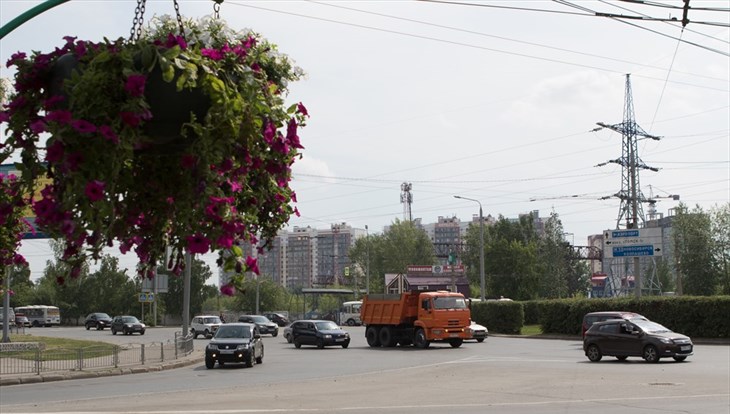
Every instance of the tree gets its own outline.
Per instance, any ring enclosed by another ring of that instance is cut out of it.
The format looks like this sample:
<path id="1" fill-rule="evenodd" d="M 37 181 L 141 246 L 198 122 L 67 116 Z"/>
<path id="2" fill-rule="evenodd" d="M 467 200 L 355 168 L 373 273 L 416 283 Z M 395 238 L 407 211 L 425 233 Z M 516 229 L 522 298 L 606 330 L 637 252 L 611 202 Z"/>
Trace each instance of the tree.
<path id="1" fill-rule="evenodd" d="M 212 275 L 209 267 L 202 260 L 193 259 L 191 269 L 190 302 L 190 312 L 191 316 L 202 312 L 203 304 L 207 298 L 211 296 L 211 290 L 204 289 L 205 283 Z M 169 277 L 167 293 L 161 294 L 166 311 L 170 314 L 183 316 L 183 290 L 184 286 L 183 282 L 184 276 Z M 158 268 L 157 273 L 166 273 L 165 268 Z"/>
<path id="2" fill-rule="evenodd" d="M 29 266 L 12 266 L 10 270 L 11 291 L 13 293 L 10 297 L 10 307 L 15 307 L 33 304 L 32 301 L 34 285 L 30 277 L 31 275 Z"/>
<path id="3" fill-rule="evenodd" d="M 679 294 L 700 295 L 713 295 L 718 293 L 719 275 L 717 257 L 712 253 L 716 251 L 712 238 L 712 227 L 710 215 L 704 212 L 701 207 L 697 206 L 692 210 L 682 203 L 676 209 L 677 213 L 672 223 L 672 232 L 678 275 L 677 288 Z"/>
<path id="4" fill-rule="evenodd" d="M 396 220 L 387 231 L 380 235 L 370 235 L 365 238 L 358 239 L 350 249 L 348 255 L 352 263 L 357 265 L 362 269 L 366 269 L 370 276 L 370 292 L 384 291 L 384 274 L 389 273 L 404 273 L 409 265 L 419 264 L 424 265 L 436 264 L 436 259 L 432 243 L 424 230 L 416 226 L 413 222 Z"/>
<path id="5" fill-rule="evenodd" d="M 718 206 L 711 210 L 712 220 L 712 233 L 715 246 L 713 253 L 716 261 L 720 267 L 720 292 L 725 295 L 730 295 L 730 202 L 723 205 Z"/>
<path id="6" fill-rule="evenodd" d="M 104 312 L 111 315 L 134 314 L 139 308 L 139 304 L 137 298 L 138 289 L 134 281 L 127 276 L 126 269 L 119 269 L 119 259 L 109 255 L 104 255 L 101 259 L 101 263 L 99 269 L 88 276 L 83 294 L 91 297 L 87 312 Z"/>
<path id="7" fill-rule="evenodd" d="M 571 260 L 573 255 L 570 245 L 564 241 L 564 233 L 562 224 L 556 212 L 552 212 L 550 216 L 546 221 L 544 235 L 538 240 L 538 266 L 540 274 L 538 289 L 538 295 L 542 298 L 559 298 L 568 296 L 568 276 L 572 274 Z"/>
<path id="8" fill-rule="evenodd" d="M 234 310 L 244 312 L 254 313 L 257 309 L 256 302 L 256 291 L 258 283 L 258 305 L 259 313 L 281 309 L 285 307 L 288 299 L 288 295 L 285 288 L 275 282 L 269 277 L 259 275 L 257 278 L 247 278 L 244 282 L 244 291 L 235 296 Z"/>

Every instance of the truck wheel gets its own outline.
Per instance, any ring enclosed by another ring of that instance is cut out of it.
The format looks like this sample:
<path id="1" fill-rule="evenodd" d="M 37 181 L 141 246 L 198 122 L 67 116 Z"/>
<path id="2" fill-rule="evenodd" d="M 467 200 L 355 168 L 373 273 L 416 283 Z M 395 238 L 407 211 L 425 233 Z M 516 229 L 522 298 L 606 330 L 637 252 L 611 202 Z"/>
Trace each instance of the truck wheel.
<path id="1" fill-rule="evenodd" d="M 420 328 L 415 331 L 413 342 L 414 346 L 420 349 L 425 349 L 429 347 L 430 343 L 431 342 L 427 340 L 425 333 L 423 329 Z"/>
<path id="2" fill-rule="evenodd" d="M 383 347 L 394 347 L 397 345 L 397 341 L 394 340 L 393 330 L 390 326 L 386 326 L 381 328 L 379 334 L 379 338 L 380 342 Z"/>
<path id="3" fill-rule="evenodd" d="M 366 336 L 367 342 L 370 347 L 380 347 L 381 344 L 379 338 L 379 331 L 376 327 L 372 326 L 369 326 L 366 331 Z"/>
<path id="4" fill-rule="evenodd" d="M 463 342 L 463 339 L 459 338 L 460 339 L 451 339 L 449 342 L 452 348 L 457 348 L 461 346 Z"/>

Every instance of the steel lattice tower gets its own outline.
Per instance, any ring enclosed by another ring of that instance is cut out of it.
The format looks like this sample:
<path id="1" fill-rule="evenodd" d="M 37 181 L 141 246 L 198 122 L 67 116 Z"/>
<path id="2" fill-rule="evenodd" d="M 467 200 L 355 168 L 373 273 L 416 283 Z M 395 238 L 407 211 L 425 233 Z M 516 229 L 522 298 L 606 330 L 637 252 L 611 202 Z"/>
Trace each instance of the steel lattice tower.
<path id="1" fill-rule="evenodd" d="M 633 229 L 638 228 L 640 223 L 644 223 L 645 219 L 642 204 L 647 201 L 640 188 L 639 170 L 644 169 L 658 171 L 658 169 L 650 167 L 643 163 L 638 154 L 638 140 L 643 137 L 659 141 L 660 137 L 648 134 L 635 122 L 634 109 L 630 79 L 630 74 L 626 74 L 626 80 L 625 99 L 623 115 L 623 123 L 611 125 L 601 123 L 597 123 L 602 127 L 610 129 L 622 134 L 622 156 L 618 159 L 607 162 L 622 165 L 622 183 L 620 192 L 613 195 L 621 200 L 617 222 L 617 228 Z M 622 228 L 622 221 L 626 222 Z"/>

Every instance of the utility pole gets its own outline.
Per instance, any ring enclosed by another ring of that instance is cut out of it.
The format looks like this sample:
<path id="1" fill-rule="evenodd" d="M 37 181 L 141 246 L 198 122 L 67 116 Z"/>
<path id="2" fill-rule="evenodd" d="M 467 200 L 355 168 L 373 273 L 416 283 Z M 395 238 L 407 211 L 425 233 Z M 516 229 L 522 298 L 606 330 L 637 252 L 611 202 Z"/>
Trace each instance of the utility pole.
<path id="1" fill-rule="evenodd" d="M 610 163 L 615 163 L 622 166 L 622 184 L 621 191 L 611 196 L 603 197 L 603 199 L 618 197 L 621 201 L 616 227 L 621 228 L 622 220 L 625 220 L 625 229 L 639 229 L 639 220 L 643 224 L 645 219 L 641 202 L 647 201 L 640 189 L 639 172 L 642 168 L 657 172 L 659 169 L 648 166 L 641 161 L 638 154 L 638 143 L 639 137 L 660 141 L 660 137 L 652 135 L 644 131 L 635 121 L 634 110 L 630 79 L 630 74 L 626 74 L 626 81 L 623 123 L 611 125 L 603 123 L 597 123 L 600 127 L 610 129 L 622 134 L 622 157 L 598 165 L 601 166 Z M 640 272 L 639 257 L 635 256 L 633 260 L 633 270 L 635 281 L 635 293 L 637 297 L 641 297 L 642 283 Z"/>
<path id="2" fill-rule="evenodd" d="M 404 212 L 403 210 L 404 217 L 404 221 L 408 222 L 412 221 L 412 211 L 411 207 L 413 200 L 413 196 L 411 192 L 412 188 L 412 184 L 405 182 L 401 184 L 401 191 L 402 191 L 400 199 L 401 203 L 404 205 Z"/>

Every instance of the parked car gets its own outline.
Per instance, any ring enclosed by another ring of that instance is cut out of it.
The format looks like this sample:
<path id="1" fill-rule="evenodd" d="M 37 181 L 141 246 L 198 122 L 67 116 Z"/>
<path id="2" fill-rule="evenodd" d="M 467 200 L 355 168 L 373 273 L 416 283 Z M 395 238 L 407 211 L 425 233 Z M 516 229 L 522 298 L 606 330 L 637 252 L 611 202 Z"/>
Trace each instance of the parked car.
<path id="1" fill-rule="evenodd" d="M 16 313 L 15 316 L 15 323 L 17 327 L 30 327 L 32 326 L 27 316 L 26 316 L 22 313 Z"/>
<path id="2" fill-rule="evenodd" d="M 487 328 L 473 321 L 472 320 L 469 328 L 471 333 L 471 339 L 475 339 L 478 342 L 482 342 L 488 337 L 488 332 Z"/>
<path id="3" fill-rule="evenodd" d="M 257 324 L 260 334 L 270 334 L 274 337 L 278 336 L 278 325 L 274 323 L 264 316 L 260 315 L 243 315 L 238 318 L 238 322 L 250 323 Z"/>
<path id="4" fill-rule="evenodd" d="M 284 327 L 288 325 L 290 322 L 288 318 L 284 315 L 279 313 L 265 313 L 262 315 L 266 317 L 270 320 L 275 323 L 280 327 Z"/>
<path id="5" fill-rule="evenodd" d="M 141 335 L 144 335 L 146 327 L 146 325 L 139 321 L 135 316 L 124 315 L 122 316 L 115 316 L 112 321 L 111 326 L 111 331 L 113 335 L 116 335 L 118 331 L 126 335 L 130 335 L 133 333 L 137 332 Z"/>
<path id="6" fill-rule="evenodd" d="M 591 312 L 584 315 L 582 323 L 582 337 L 585 338 L 586 331 L 595 323 L 612 319 L 621 319 L 630 320 L 636 318 L 647 320 L 645 317 L 637 313 L 626 311 L 603 311 L 599 312 Z"/>
<path id="7" fill-rule="evenodd" d="M 190 330 L 193 335 L 194 339 L 197 339 L 198 335 L 202 335 L 206 338 L 212 338 L 218 329 L 223 323 L 223 322 L 219 316 L 209 315 L 201 315 L 193 318 L 191 322 L 191 326 Z"/>
<path id="8" fill-rule="evenodd" d="M 660 358 L 671 357 L 678 362 L 683 361 L 689 356 L 693 354 L 693 344 L 690 338 L 684 335 L 676 333 L 657 323 L 644 319 L 634 318 L 630 320 L 612 320 L 594 323 L 588 330 L 585 335 L 583 347 L 585 354 L 591 362 L 599 362 L 604 355 L 613 356 L 622 361 L 630 356 L 641 357 L 648 362 L 658 362 Z"/>
<path id="9" fill-rule="evenodd" d="M 212 369 L 216 362 L 221 366 L 227 363 L 243 363 L 247 367 L 251 367 L 255 364 L 259 364 L 263 363 L 264 351 L 264 345 L 257 325 L 248 323 L 232 323 L 222 325 L 217 331 L 207 346 L 205 353 L 205 364 L 207 369 Z"/>
<path id="10" fill-rule="evenodd" d="M 335 322 L 327 320 L 301 320 L 292 324 L 292 333 L 291 331 L 292 341 L 297 349 L 304 345 L 314 345 L 321 349 L 327 346 L 342 346 L 342 348 L 348 348 L 350 341 L 350 336 L 348 332 L 340 328 Z"/>
<path id="11" fill-rule="evenodd" d="M 95 328 L 98 330 L 102 330 L 105 328 L 110 326 L 112 322 L 112 318 L 106 313 L 96 312 L 98 313 L 90 313 L 86 318 L 84 323 L 86 330 L 90 330 L 91 328 Z"/>

